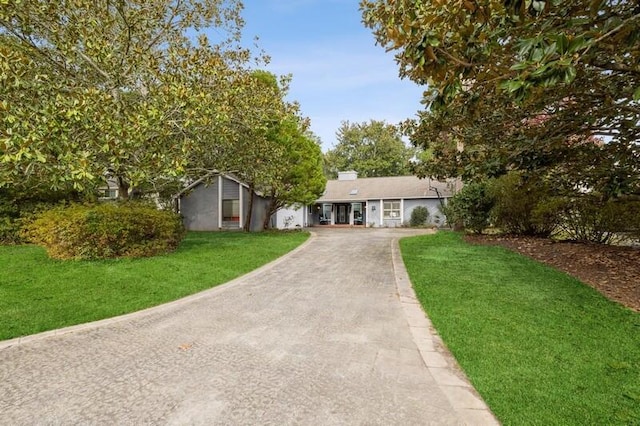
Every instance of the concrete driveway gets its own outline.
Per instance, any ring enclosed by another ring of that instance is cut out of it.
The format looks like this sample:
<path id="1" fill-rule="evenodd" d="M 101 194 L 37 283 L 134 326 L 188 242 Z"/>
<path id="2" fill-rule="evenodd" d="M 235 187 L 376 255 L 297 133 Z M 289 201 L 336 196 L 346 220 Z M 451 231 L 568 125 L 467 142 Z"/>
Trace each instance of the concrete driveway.
<path id="1" fill-rule="evenodd" d="M 397 249 L 397 238 L 417 232 L 404 229 L 317 229 L 316 235 L 301 248 L 262 269 L 227 284 L 174 303 L 127 316 L 19 340 L 0 342 L 0 416 L 2 424 L 273 424 L 330 425 L 337 424 L 423 425 L 432 424 L 496 424 L 495 420 L 447 355 L 415 300 Z"/>

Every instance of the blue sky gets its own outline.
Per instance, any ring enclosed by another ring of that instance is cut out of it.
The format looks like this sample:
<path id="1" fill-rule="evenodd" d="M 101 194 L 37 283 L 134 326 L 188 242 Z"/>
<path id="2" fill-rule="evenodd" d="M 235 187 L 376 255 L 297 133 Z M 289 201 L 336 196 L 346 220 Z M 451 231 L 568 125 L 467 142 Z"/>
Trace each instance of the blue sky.
<path id="1" fill-rule="evenodd" d="M 363 26 L 357 0 L 244 0 L 245 9 L 243 14 L 246 24 L 243 33 L 246 43 L 250 43 L 254 35 L 259 37 L 258 44 L 272 59 L 267 69 L 279 75 L 292 74 L 289 99 L 300 102 L 303 115 L 311 119 L 311 130 L 322 139 L 324 152 L 336 144 L 335 133 L 343 120 L 362 122 L 374 119 L 395 123 L 414 116 L 421 107 L 420 100 L 424 89 L 407 80 L 401 80 L 392 55 L 376 44 L 371 31 Z"/>

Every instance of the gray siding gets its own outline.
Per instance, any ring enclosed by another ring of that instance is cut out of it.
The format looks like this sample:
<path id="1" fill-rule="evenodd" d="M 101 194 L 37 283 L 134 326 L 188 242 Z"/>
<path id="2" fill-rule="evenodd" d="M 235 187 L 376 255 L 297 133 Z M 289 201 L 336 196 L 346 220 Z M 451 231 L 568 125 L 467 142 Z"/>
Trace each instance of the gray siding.
<path id="1" fill-rule="evenodd" d="M 230 200 L 239 199 L 241 187 L 243 191 L 243 199 L 241 211 L 243 223 L 248 209 L 249 195 L 248 189 L 233 180 L 223 177 L 221 198 L 218 193 L 219 183 L 219 177 L 214 177 L 208 185 L 200 184 L 180 196 L 180 212 L 186 229 L 196 231 L 220 231 L 219 218 L 222 213 L 219 209 L 219 202 L 224 199 Z M 255 194 L 254 200 L 251 231 L 258 231 L 262 230 L 263 221 L 268 207 L 268 200 Z M 239 222 L 231 221 L 222 222 L 222 229 L 239 229 Z"/>
<path id="2" fill-rule="evenodd" d="M 203 184 L 197 186 L 187 193 L 182 196 L 180 200 L 180 212 L 183 218 L 183 222 L 187 230 L 200 231 L 207 231 L 218 230 L 218 182 L 216 178 L 207 186 Z"/>
<path id="3" fill-rule="evenodd" d="M 371 200 L 367 201 L 367 205 L 366 216 L 367 226 L 377 227 L 381 226 L 380 221 L 381 206 L 379 200 Z M 375 207 L 375 212 L 374 210 Z"/>
<path id="4" fill-rule="evenodd" d="M 266 199 L 255 194 L 252 216 L 252 222 L 251 231 L 255 231 L 258 232 L 263 230 L 263 223 L 268 210 L 269 200 Z"/>
<path id="5" fill-rule="evenodd" d="M 422 206 L 427 207 L 429 213 L 428 224 L 435 224 L 442 225 L 444 221 L 444 216 L 440 210 L 440 203 L 438 199 L 413 199 L 409 200 L 404 200 L 404 208 L 403 212 L 404 216 L 404 222 L 409 225 L 411 218 L 411 214 L 414 208 L 418 206 Z M 435 223 L 439 218 L 440 223 Z"/>

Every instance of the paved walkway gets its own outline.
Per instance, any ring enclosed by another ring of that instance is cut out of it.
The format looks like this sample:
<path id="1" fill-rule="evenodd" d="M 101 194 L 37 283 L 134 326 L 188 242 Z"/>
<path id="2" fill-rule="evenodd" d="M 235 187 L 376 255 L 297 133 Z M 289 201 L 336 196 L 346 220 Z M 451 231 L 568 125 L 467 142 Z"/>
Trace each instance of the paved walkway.
<path id="1" fill-rule="evenodd" d="M 397 251 L 397 238 L 415 232 L 410 230 L 320 230 L 303 248 L 260 270 L 232 282 L 178 302 L 120 318 L 60 332 L 0 343 L 0 422 L 4 424 L 297 424 L 306 425 L 369 424 L 392 425 L 496 424 L 492 416 L 452 363 L 416 302 Z"/>

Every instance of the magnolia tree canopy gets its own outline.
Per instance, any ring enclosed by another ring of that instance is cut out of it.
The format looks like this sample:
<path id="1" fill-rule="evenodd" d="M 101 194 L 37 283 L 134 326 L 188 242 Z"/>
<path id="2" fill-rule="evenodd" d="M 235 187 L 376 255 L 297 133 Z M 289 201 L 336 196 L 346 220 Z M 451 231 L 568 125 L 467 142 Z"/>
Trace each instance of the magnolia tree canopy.
<path id="1" fill-rule="evenodd" d="M 501 175 L 512 169 L 556 178 L 570 190 L 589 187 L 609 196 L 640 194 L 640 5 L 637 1 L 547 0 L 500 0 L 415 2 L 411 0 L 381 1 L 363 0 L 361 4 L 365 24 L 370 28 L 381 45 L 395 52 L 401 75 L 428 86 L 425 99 L 429 109 L 420 113 L 420 120 L 406 123 L 413 142 L 431 152 L 430 160 L 416 167 L 418 175 L 461 176 L 470 179 Z"/>
<path id="2" fill-rule="evenodd" d="M 247 165 L 238 160 L 246 145 L 261 143 L 251 138 L 279 120 L 297 113 L 295 106 L 283 102 L 286 79 L 278 90 L 265 90 L 251 69 L 266 63 L 267 57 L 253 58 L 252 52 L 239 46 L 242 4 L 236 0 L 80 0 L 57 2 L 30 0 L 0 0 L 0 186 L 14 186 L 82 189 L 98 185 L 108 177 L 118 181 L 121 195 L 126 196 L 133 190 L 159 190 L 167 182 L 201 176 L 211 170 L 227 171 Z M 195 41 L 189 35 L 205 28 L 215 28 L 216 41 L 201 36 Z"/>

